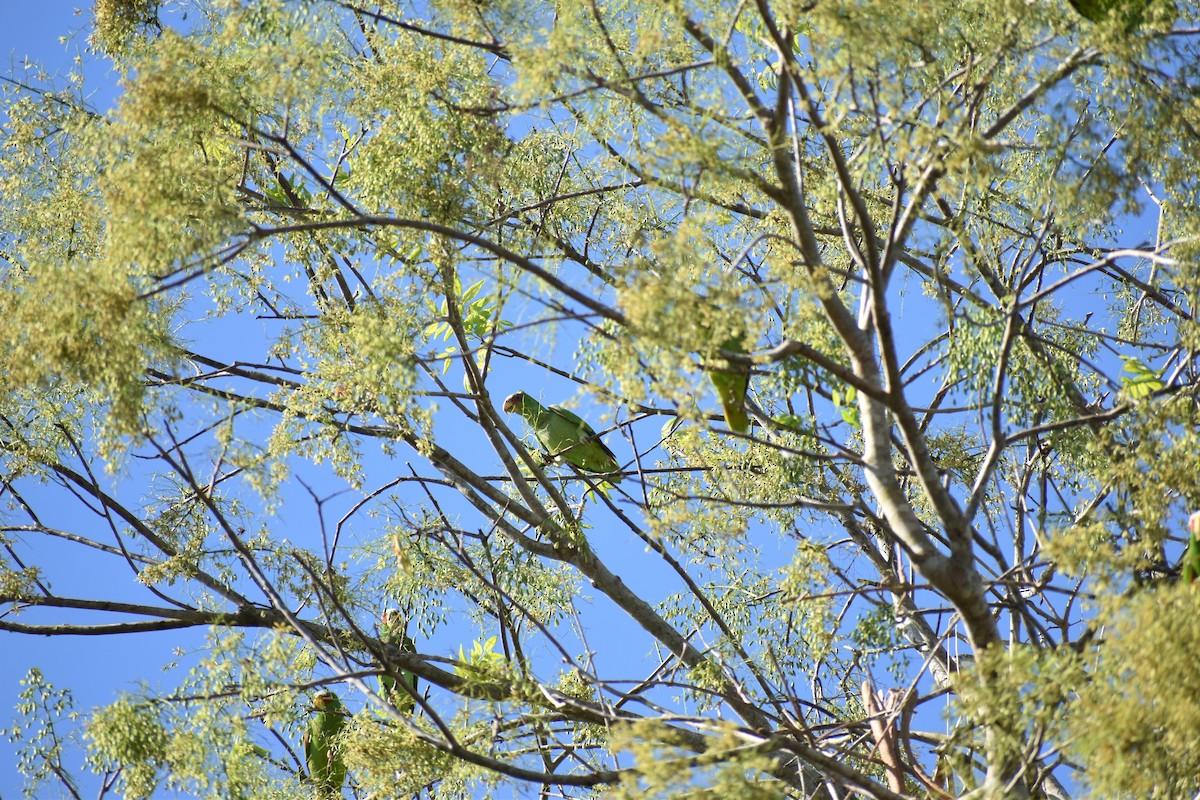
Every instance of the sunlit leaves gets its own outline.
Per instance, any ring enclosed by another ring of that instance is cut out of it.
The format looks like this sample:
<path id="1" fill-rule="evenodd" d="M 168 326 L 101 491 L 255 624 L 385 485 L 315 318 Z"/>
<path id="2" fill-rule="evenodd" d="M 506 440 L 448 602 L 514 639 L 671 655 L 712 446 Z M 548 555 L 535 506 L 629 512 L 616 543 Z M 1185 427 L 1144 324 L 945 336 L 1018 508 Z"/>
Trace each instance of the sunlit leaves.
<path id="1" fill-rule="evenodd" d="M 240 66 L 175 35 L 167 35 L 157 49 L 154 61 L 143 65 L 140 78 L 123 97 L 115 122 L 106 130 L 107 167 L 101 185 L 109 217 L 106 255 L 114 260 L 136 264 L 149 275 L 166 275 L 189 264 L 190 258 L 208 248 L 220 246 L 232 232 L 244 227 L 234 190 L 242 164 L 240 155 L 232 140 L 242 130 L 248 99 L 237 87 L 246 77 Z M 214 72 L 225 72 L 227 81 L 213 81 Z"/>
<path id="2" fill-rule="evenodd" d="M 1158 372 L 1152 369 L 1135 357 L 1127 356 L 1122 358 L 1125 367 L 1121 376 L 1122 390 L 1123 395 L 1134 401 L 1141 400 L 1165 387 Z"/>
<path id="3" fill-rule="evenodd" d="M 955 686 L 958 698 L 953 708 L 970 722 L 956 730 L 953 736 L 955 745 L 981 748 L 979 733 L 987 726 L 1004 731 L 1003 738 L 990 746 L 1014 755 L 1027 754 L 1030 748 L 1037 748 L 1044 740 L 1062 734 L 1065 718 L 1064 709 L 1083 677 L 1083 657 L 1069 649 L 1045 649 L 1028 646 L 1010 648 L 992 648 L 979 655 L 972 669 L 956 677 Z M 961 756 L 955 759 L 955 773 L 965 785 L 952 787 L 957 791 L 976 788 L 965 750 L 958 750 Z"/>
<path id="4" fill-rule="evenodd" d="M 464 676 L 485 677 L 492 675 L 503 668 L 505 660 L 502 654 L 496 651 L 497 637 L 493 636 L 484 641 L 473 641 L 469 653 L 460 646 L 459 655 L 460 667 L 456 667 L 457 671 Z"/>
<path id="5" fill-rule="evenodd" d="M 835 409 L 845 422 L 856 428 L 862 427 L 857 404 L 857 390 L 852 386 L 848 386 L 844 392 L 835 388 L 831 390 L 831 400 Z"/>
<path id="6" fill-rule="evenodd" d="M 637 769 L 623 772 L 620 784 L 606 795 L 621 800 L 640 798 L 667 798 L 677 796 L 679 788 L 678 774 L 685 763 L 704 776 L 703 784 L 693 789 L 693 795 L 700 798 L 729 798 L 733 800 L 775 800 L 786 796 L 785 787 L 771 778 L 770 773 L 778 765 L 771 756 L 739 736 L 735 731 L 718 724 L 704 751 L 696 752 L 673 734 L 669 726 L 654 722 L 615 726 L 611 748 L 632 758 Z"/>
<path id="7" fill-rule="evenodd" d="M 109 57 L 119 61 L 131 52 L 139 49 L 140 39 L 150 37 L 161 28 L 157 15 L 161 0 L 97 0 L 94 5 L 95 28 L 91 38 L 92 43 Z"/>
<path id="8" fill-rule="evenodd" d="M 0 345 L 9 354 L 5 372 L 11 387 L 26 387 L 32 392 L 49 397 L 62 380 L 100 389 L 99 402 L 111 409 L 122 433 L 135 427 L 145 392 L 145 383 L 132 377 L 169 362 L 172 356 L 165 329 L 169 322 L 169 312 L 138 299 L 139 276 L 110 261 L 78 262 L 39 262 L 20 272 L 11 274 L 0 291 Z"/>
<path id="9" fill-rule="evenodd" d="M 367 128 L 352 157 L 353 177 L 348 182 L 359 201 L 370 207 L 405 216 L 455 222 L 468 212 L 475 190 L 493 188 L 500 155 L 507 145 L 494 116 L 486 112 L 494 102 L 486 76 L 487 62 L 479 55 L 462 48 L 444 49 L 417 36 L 402 36 L 374 41 L 379 57 L 355 65 L 357 88 L 346 110 L 348 124 Z M 495 212 L 491 207 L 473 207 L 469 213 L 480 219 Z"/>
<path id="10" fill-rule="evenodd" d="M 360 788 L 380 797 L 400 797 L 416 795 L 426 787 L 440 782 L 449 789 L 471 784 L 482 776 L 482 771 L 431 746 L 406 726 L 398 725 L 374 715 L 359 714 L 349 722 L 341 736 L 347 768 Z"/>
<path id="11" fill-rule="evenodd" d="M 470 340 L 479 341 L 496 332 L 512 326 L 512 322 L 499 318 L 498 297 L 493 294 L 478 296 L 488 280 L 484 277 L 464 289 L 456 274 L 454 282 L 457 307 L 463 331 Z M 428 309 L 440 320 L 426 327 L 425 336 L 430 339 L 437 338 L 447 341 L 454 339 L 454 331 L 447 317 L 447 302 L 444 298 L 440 306 L 436 306 L 431 300 L 427 300 Z M 453 356 L 459 349 L 452 344 L 436 356 L 443 361 L 443 373 L 448 371 L 453 362 Z M 482 369 L 482 353 L 476 357 Z"/>
<path id="12" fill-rule="evenodd" d="M 1181 582 L 1137 593 L 1121 609 L 1107 615 L 1104 632 L 1105 646 L 1092 663 L 1090 679 L 1081 684 L 1079 697 L 1068 715 L 1072 748 L 1085 762 L 1086 781 L 1096 796 L 1133 796 L 1149 798 L 1169 798 L 1195 794 L 1200 766 L 1200 747 L 1194 733 L 1200 726 L 1200 705 L 1193 700 L 1200 694 L 1200 670 L 1194 655 L 1200 647 L 1200 616 L 1197 612 L 1197 586 Z"/>
<path id="13" fill-rule="evenodd" d="M 1056 532 L 1047 548 L 1061 568 L 1077 575 L 1085 575 L 1106 593 L 1123 590 L 1131 578 L 1168 566 L 1180 557 L 1186 534 L 1184 522 L 1191 510 L 1200 506 L 1200 486 L 1195 479 L 1200 467 L 1200 439 L 1196 433 L 1196 418 L 1191 399 L 1175 398 L 1162 401 L 1147 400 L 1137 404 L 1124 418 L 1123 430 L 1105 430 L 1088 446 L 1084 459 L 1090 478 L 1108 488 L 1110 500 L 1083 519 L 1075 520 L 1063 532 Z"/>
<path id="14" fill-rule="evenodd" d="M 93 716 L 87 725 L 87 734 L 92 753 L 89 759 L 96 768 L 110 770 L 120 766 L 123 795 L 135 798 L 149 797 L 154 791 L 160 779 L 160 772 L 168 766 L 169 736 L 153 707 L 147 703 L 125 698 L 114 703 Z"/>
<path id="15" fill-rule="evenodd" d="M 21 688 L 15 708 L 17 719 L 9 729 L 0 732 L 7 735 L 8 740 L 17 745 L 18 753 L 17 771 L 24 777 L 24 797 L 38 797 L 40 787 L 69 774 L 64 758 L 75 743 L 76 734 L 71 728 L 80 718 L 74 707 L 74 700 L 69 690 L 58 689 L 48 682 L 40 669 L 32 668 L 21 681 Z M 68 779 L 68 786 L 74 788 L 74 782 Z"/>

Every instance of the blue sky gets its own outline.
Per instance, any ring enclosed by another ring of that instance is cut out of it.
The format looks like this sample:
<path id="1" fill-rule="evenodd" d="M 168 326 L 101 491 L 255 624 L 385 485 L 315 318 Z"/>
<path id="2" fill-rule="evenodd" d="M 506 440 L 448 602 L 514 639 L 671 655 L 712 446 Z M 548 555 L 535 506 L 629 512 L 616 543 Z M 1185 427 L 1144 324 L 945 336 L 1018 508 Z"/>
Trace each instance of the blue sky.
<path id="1" fill-rule="evenodd" d="M 70 69 L 77 57 L 83 57 L 79 44 L 71 41 L 61 42 L 61 38 L 81 29 L 89 18 L 89 12 L 74 4 L 51 1 L 37 4 L 20 2 L 16 0 L 5 0 L 0 5 L 0 15 L 4 20 L 4 25 L 0 26 L 0 55 L 3 59 L 4 75 L 19 78 L 23 73 L 23 64 L 27 61 L 38 63 L 52 75 L 62 76 Z"/>

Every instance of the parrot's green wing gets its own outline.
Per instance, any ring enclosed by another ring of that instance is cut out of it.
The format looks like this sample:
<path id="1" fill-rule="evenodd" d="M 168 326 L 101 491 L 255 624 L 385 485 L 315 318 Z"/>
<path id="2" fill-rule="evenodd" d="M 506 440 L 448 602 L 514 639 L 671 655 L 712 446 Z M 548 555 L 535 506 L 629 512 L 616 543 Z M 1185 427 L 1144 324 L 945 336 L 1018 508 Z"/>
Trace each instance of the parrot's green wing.
<path id="1" fill-rule="evenodd" d="M 346 767 L 338 750 L 335 740 L 345 724 L 344 710 L 335 694 L 327 690 L 317 693 L 314 703 L 317 713 L 310 719 L 303 740 L 303 745 L 310 778 L 317 788 L 320 798 L 339 798 L 346 776 Z"/>
<path id="2" fill-rule="evenodd" d="M 745 410 L 745 404 L 749 383 L 750 369 L 748 365 L 734 364 L 724 359 L 718 359 L 706 368 L 722 406 L 726 422 L 730 429 L 742 434 L 748 433 L 750 422 Z M 731 352 L 743 354 L 747 353 L 744 336 L 734 336 L 720 343 L 720 349 Z"/>
<path id="3" fill-rule="evenodd" d="M 597 473 L 614 473 L 620 470 L 620 464 L 611 450 L 600 441 L 592 427 L 576 414 L 567 409 L 557 406 L 545 407 L 525 393 L 519 392 L 508 397 L 503 404 L 504 411 L 519 413 L 529 424 L 542 447 L 556 460 L 563 460 L 582 470 Z M 621 475 L 615 475 L 606 479 L 613 484 L 621 482 Z"/>
<path id="4" fill-rule="evenodd" d="M 1098 22 L 1105 18 L 1110 3 L 1103 0 L 1069 0 L 1070 5 L 1082 16 L 1086 19 L 1092 22 Z"/>
<path id="5" fill-rule="evenodd" d="M 1130 33 L 1143 22 L 1150 0 L 1069 0 L 1070 5 L 1083 17 L 1093 23 L 1100 23 L 1112 16 L 1116 16 L 1120 20 L 1125 31 Z"/>
<path id="6" fill-rule="evenodd" d="M 560 416 L 566 418 L 566 421 L 578 427 L 584 437 L 595 437 L 595 430 L 584 420 L 572 411 L 560 405 L 550 405 L 547 410 Z"/>
<path id="7" fill-rule="evenodd" d="M 412 693 L 397 689 L 397 682 L 391 675 L 385 674 L 380 676 L 380 683 L 385 697 L 403 713 L 410 714 L 415 710 L 415 695 L 418 685 L 418 675 L 402 668 L 397 670 L 402 681 L 411 689 Z M 405 652 L 415 652 L 415 645 L 412 639 L 404 633 L 405 626 L 396 610 L 390 609 L 384 613 L 380 640 L 387 644 L 397 647 Z"/>
<path id="8" fill-rule="evenodd" d="M 560 456 L 569 463 L 582 470 L 598 473 L 615 473 L 621 468 L 615 455 L 597 436 L 593 428 L 576 414 L 569 410 L 553 404 L 547 410 L 551 416 L 547 426 L 547 441 L 539 433 L 539 440 L 554 454 Z M 620 475 L 609 479 L 613 484 L 621 481 Z"/>
<path id="9" fill-rule="evenodd" d="M 1189 538 L 1182 565 L 1181 580 L 1188 584 L 1194 583 L 1200 575 L 1200 512 L 1196 512 L 1189 520 Z"/>
<path id="10" fill-rule="evenodd" d="M 1186 583 L 1190 584 L 1195 582 L 1200 575 L 1200 543 L 1195 536 L 1189 538 L 1189 539 L 1182 566 L 1181 579 Z"/>

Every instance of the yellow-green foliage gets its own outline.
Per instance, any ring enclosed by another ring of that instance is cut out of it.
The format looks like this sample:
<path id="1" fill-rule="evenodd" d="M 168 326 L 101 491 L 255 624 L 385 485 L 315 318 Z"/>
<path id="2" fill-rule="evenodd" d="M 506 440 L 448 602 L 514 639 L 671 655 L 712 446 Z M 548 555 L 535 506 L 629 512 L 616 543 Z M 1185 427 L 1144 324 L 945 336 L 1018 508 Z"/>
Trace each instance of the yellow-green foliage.
<path id="1" fill-rule="evenodd" d="M 20 569 L 2 568 L 0 572 L 0 596 L 17 599 L 27 595 L 32 595 L 38 592 L 38 582 L 41 577 L 41 570 L 34 568 Z"/>
<path id="2" fill-rule="evenodd" d="M 987 729 L 995 738 L 988 744 L 990 758 L 1003 759 L 1032 754 L 1046 739 L 1055 739 L 1061 735 L 1065 718 L 1064 709 L 1084 676 L 1084 657 L 1069 649 L 1042 649 L 1021 644 L 1013 648 L 993 647 L 978 655 L 973 667 L 956 675 L 954 681 L 955 691 L 954 714 L 965 722 L 957 726 L 952 738 L 958 749 L 949 750 L 957 757 L 955 772 L 960 776 L 973 774 L 966 753 L 984 747 L 980 734 Z"/>
<path id="3" fill-rule="evenodd" d="M 589 703 L 596 703 L 598 699 L 596 686 L 578 669 L 563 671 L 555 688 L 567 696 Z M 605 725 L 590 723 L 574 723 L 574 740 L 582 746 L 607 746 L 609 730 Z"/>
<path id="4" fill-rule="evenodd" d="M 247 645 L 243 636 L 216 628 L 211 634 L 209 655 L 185 676 L 172 703 L 126 697 L 93 713 L 87 727 L 90 765 L 97 770 L 119 770 L 126 797 L 141 798 L 165 789 L 187 788 L 190 793 L 207 796 L 246 796 L 257 791 L 258 796 L 293 796 L 277 794 L 289 783 L 264 746 L 257 744 L 251 731 L 261 721 L 290 739 L 299 740 L 301 723 L 296 712 L 296 692 L 288 685 L 306 673 L 298 639 L 267 633 L 260 642 Z M 266 745 L 270 739 L 259 727 L 257 734 Z"/>
<path id="5" fill-rule="evenodd" d="M 47 465 L 55 462 L 69 445 L 71 437 L 77 437 L 84 421 L 89 419 L 91 410 L 85 402 L 94 396 L 83 387 L 61 380 L 39 386 L 10 386 L 8 391 L 0 394 L 0 414 L 15 424 L 6 439 L 5 465 L 7 480 L 14 480 L 27 475 L 44 476 L 48 470 Z"/>
<path id="6" fill-rule="evenodd" d="M 64 748 L 73 741 L 66 734 L 67 726 L 77 725 L 80 715 L 74 708 L 74 700 L 69 690 L 57 689 L 47 681 L 41 670 L 33 667 L 20 682 L 21 689 L 13 709 L 16 713 L 13 723 L 5 732 L 10 742 L 15 745 L 17 771 L 24 777 L 26 797 L 32 796 L 41 785 L 58 779 L 64 769 Z"/>
<path id="7" fill-rule="evenodd" d="M 1193 796 L 1200 787 L 1200 702 L 1200 659 L 1200 586 L 1177 583 L 1134 594 L 1119 608 L 1105 615 L 1102 631 L 1103 649 L 1089 661 L 1089 675 L 1067 717 L 1069 750 L 1083 763 L 1083 779 L 1097 797 L 1179 798 Z"/>
<path id="8" fill-rule="evenodd" d="M 725 729 L 718 727 L 705 734 L 699 746 L 693 746 L 693 741 L 674 732 L 664 723 L 648 721 L 613 727 L 611 749 L 632 759 L 633 768 L 622 772 L 620 782 L 603 796 L 612 800 L 695 798 L 706 800 L 773 800 L 787 796 L 784 787 L 771 778 L 770 773 L 778 765 L 774 759 L 736 733 L 733 725 Z"/>
<path id="9" fill-rule="evenodd" d="M 374 798 L 412 798 L 431 785 L 439 784 L 439 797 L 469 796 L 470 788 L 486 777 L 483 770 L 434 747 L 407 726 L 364 713 L 355 716 L 343 731 L 341 739 L 343 756 L 348 770 L 360 788 Z M 469 731 L 457 731 L 458 740 L 473 743 L 477 737 Z"/>
<path id="10" fill-rule="evenodd" d="M 1100 589 L 1113 585 L 1120 587 L 1138 570 L 1151 566 L 1170 536 L 1178 541 L 1187 537 L 1182 525 L 1188 514 L 1200 507 L 1200 487 L 1195 478 L 1200 467 L 1200 442 L 1192 399 L 1184 396 L 1139 405 L 1126 416 L 1122 430 L 1105 430 L 1092 440 L 1082 462 L 1096 483 L 1111 487 L 1113 500 L 1078 523 L 1054 532 L 1048 548 L 1061 569 L 1089 576 Z M 1174 546 L 1166 549 L 1177 557 Z"/>
<path id="11" fill-rule="evenodd" d="M 682 232 L 678 238 L 660 243 L 662 276 L 648 270 L 629 288 L 621 293 L 620 304 L 637 336 L 627 336 L 607 343 L 608 356 L 615 367 L 639 359 L 660 377 L 653 390 L 674 400 L 685 414 L 693 418 L 699 417 L 697 385 L 708 382 L 701 369 L 703 359 L 713 360 L 722 342 L 743 331 L 748 331 L 748 346 L 757 344 L 759 334 L 751 307 L 740 305 L 737 294 L 720 285 L 720 274 L 714 263 L 713 255 L 697 248 L 688 235 Z M 621 388 L 635 399 L 641 396 L 642 386 L 622 383 Z M 706 292 L 696 287 L 710 282 Z M 626 371 L 615 374 L 638 374 Z"/>
<path id="12" fill-rule="evenodd" d="M 94 392 L 89 399 L 101 405 L 109 405 L 122 430 L 134 430 L 146 387 L 139 378 L 152 363 L 161 366 L 168 355 L 163 327 L 165 322 L 149 305 L 138 299 L 136 279 L 127 268 L 111 262 L 57 262 L 34 264 L 20 274 L 11 273 L 0 290 L 0 347 L 6 351 L 5 381 L 43 391 L 63 377 L 92 387 Z"/>
<path id="13" fill-rule="evenodd" d="M 495 186 L 503 166 L 500 158 L 507 144 L 496 117 L 486 113 L 456 114 L 448 105 L 485 111 L 493 101 L 486 76 L 490 64 L 482 55 L 457 48 L 447 50 L 421 37 L 402 33 L 389 41 L 378 40 L 379 58 L 360 62 L 355 79 L 357 89 L 347 111 L 371 122 L 371 131 L 355 153 L 351 186 L 365 206 L 401 217 L 423 217 L 452 223 L 462 219 L 467 194 L 476 188 Z M 481 213 L 490 214 L 495 210 L 485 206 Z M 506 194 L 503 201 L 510 204 L 514 199 Z"/>
<path id="14" fill-rule="evenodd" d="M 469 681 L 484 682 L 505 681 L 513 677 L 510 666 L 501 653 L 495 650 L 498 640 L 495 635 L 484 641 L 476 640 L 472 642 L 470 652 L 460 645 L 458 656 L 458 663 L 455 667 L 456 674 Z"/>
<path id="15" fill-rule="evenodd" d="M 136 33 L 149 33 L 157 23 L 156 14 L 160 5 L 160 0 L 96 0 L 93 7 L 94 25 L 92 41 L 99 49 L 111 57 L 118 58 L 128 53 Z"/>
<path id="16" fill-rule="evenodd" d="M 678 24 L 677 8 L 670 3 L 640 3 L 620 0 L 606 6 L 605 10 L 618 25 L 609 28 L 607 41 L 594 13 L 585 5 L 557 2 L 553 4 L 553 16 L 544 8 L 546 27 L 530 26 L 514 44 L 516 69 L 521 78 L 518 88 L 522 96 L 532 99 L 546 92 L 578 85 L 573 66 L 588 63 L 603 72 L 626 69 L 634 71 L 659 69 L 681 61 L 694 51 Z M 613 121 L 599 118 L 590 122 L 602 127 Z"/>
<path id="17" fill-rule="evenodd" d="M 138 265 L 108 258 L 104 209 L 96 189 L 104 127 L 97 119 L 67 104 L 26 98 L 8 107 L 4 147 L 0 152 L 0 190 L 7 199 L 0 211 L 0 229 L 5 230 L 6 246 L 0 272 L 0 348 L 4 353 L 3 382 L 7 390 L 24 389 L 44 398 L 58 397 L 110 405 L 125 428 L 133 426 L 145 392 L 141 376 L 147 366 L 166 358 L 168 307 L 138 299 L 147 284 Z M 92 391 L 84 397 L 79 384 Z"/>
<path id="18" fill-rule="evenodd" d="M 770 642 L 784 672 L 777 679 L 787 681 L 795 674 L 791 670 L 809 669 L 821 659 L 837 658 L 829 652 L 829 647 L 837 635 L 835 617 L 837 610 L 829 591 L 830 580 L 828 555 L 824 547 L 815 541 L 802 540 L 798 545 L 790 563 L 780 569 L 776 584 L 780 592 L 777 599 L 773 598 L 770 607 L 774 613 L 786 621 L 785 636 L 760 637 L 759 641 Z"/>
<path id="19" fill-rule="evenodd" d="M 123 95 L 113 124 L 107 131 L 110 156 L 101 186 L 109 219 L 107 256 L 119 262 L 136 264 L 149 273 L 164 274 L 225 241 L 226 237 L 239 227 L 242 215 L 234 193 L 243 159 L 233 137 L 240 135 L 250 99 L 241 88 L 252 75 L 239 60 L 230 60 L 175 34 L 166 34 L 155 49 L 153 58 L 140 65 L 140 74 Z"/>
<path id="20" fill-rule="evenodd" d="M 429 415 L 409 394 L 414 381 L 417 320 L 410 305 L 401 300 L 380 305 L 365 303 L 352 310 L 330 309 L 325 324 L 303 332 L 295 346 L 311 378 L 303 386 L 280 388 L 273 399 L 286 410 L 272 440 L 270 456 L 277 461 L 300 452 L 313 461 L 331 463 L 353 486 L 362 483 L 360 453 L 336 421 L 351 413 L 356 423 L 378 424 L 381 420 L 401 431 L 421 430 L 428 424 Z M 334 409 L 344 416 L 334 418 Z"/>
<path id="21" fill-rule="evenodd" d="M 414 536 L 411 524 L 397 525 L 394 534 L 400 554 L 381 560 L 377 567 L 383 579 L 386 593 L 404 606 L 413 608 L 417 615 L 440 621 L 446 614 L 445 610 L 463 598 L 486 596 L 494 590 L 485 579 L 424 534 Z M 465 543 L 465 554 L 474 564 L 487 563 L 491 570 L 486 577 L 527 614 L 547 625 L 557 625 L 568 612 L 572 603 L 587 600 L 577 572 L 562 564 L 534 557 L 516 546 L 511 540 L 495 537 L 486 542 Z M 437 528 L 436 522 L 429 520 L 431 528 Z M 478 615 L 477 620 L 482 623 L 484 616 Z"/>
<path id="22" fill-rule="evenodd" d="M 171 740 L 159 717 L 158 712 L 151 704 L 127 698 L 118 701 L 93 715 L 86 728 L 90 751 L 89 760 L 94 768 L 105 770 L 121 768 L 120 781 L 123 796 L 134 798 L 150 797 L 159 782 L 159 771 L 168 766 L 168 750 Z"/>
<path id="23" fill-rule="evenodd" d="M 259 722 L 298 743 L 304 720 L 292 683 L 304 680 L 311 672 L 312 658 L 302 650 L 303 642 L 296 637 L 268 632 L 252 643 L 242 634 L 215 627 L 209 636 L 207 656 L 183 678 L 174 701 L 155 702 L 127 697 L 95 712 L 87 726 L 91 765 L 97 769 L 121 768 L 128 797 L 148 796 L 159 788 L 186 789 L 203 796 L 232 796 L 255 791 L 280 792 L 289 782 L 264 746 L 272 740 L 260 730 L 252 732 Z"/>

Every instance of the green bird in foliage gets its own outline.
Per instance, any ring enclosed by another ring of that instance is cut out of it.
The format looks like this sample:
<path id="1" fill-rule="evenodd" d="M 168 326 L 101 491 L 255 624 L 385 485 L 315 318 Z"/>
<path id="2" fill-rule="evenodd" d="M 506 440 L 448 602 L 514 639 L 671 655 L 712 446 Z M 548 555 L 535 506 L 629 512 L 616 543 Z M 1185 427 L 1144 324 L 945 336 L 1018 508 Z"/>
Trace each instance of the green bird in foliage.
<path id="1" fill-rule="evenodd" d="M 397 680 L 389 674 L 380 675 L 380 682 L 384 696 L 403 713 L 410 714 L 414 711 L 416 705 L 415 696 L 418 685 L 418 676 L 409 670 L 397 669 L 402 682 L 408 686 L 411 693 L 402 688 L 397 689 Z M 389 609 L 383 613 L 380 640 L 386 644 L 396 647 L 405 652 L 415 652 L 415 645 L 412 639 L 405 633 L 406 623 L 398 610 Z"/>
<path id="2" fill-rule="evenodd" d="M 1189 537 L 1182 565 L 1181 577 L 1184 582 L 1190 584 L 1194 583 L 1200 575 L 1200 512 L 1194 512 L 1188 521 Z"/>
<path id="3" fill-rule="evenodd" d="M 1131 32 L 1142 23 L 1145 11 L 1149 5 L 1149 0 L 1069 0 L 1071 6 L 1083 17 L 1093 23 L 1099 23 L 1114 15 L 1121 19 L 1125 32 Z"/>
<path id="4" fill-rule="evenodd" d="M 504 411 L 521 415 L 532 429 L 538 441 L 554 460 L 566 462 L 584 471 L 595 473 L 616 473 L 621 467 L 612 451 L 603 444 L 589 424 L 573 412 L 556 405 L 545 407 L 524 392 L 518 392 L 509 396 L 503 403 Z M 623 476 L 608 474 L 605 479 L 614 484 L 619 483 Z"/>
<path id="5" fill-rule="evenodd" d="M 328 690 L 320 690 L 313 699 L 316 713 L 310 720 L 303 738 L 303 747 L 310 778 L 317 787 L 319 798 L 333 798 L 340 797 L 347 771 L 335 741 L 345 724 L 345 711 L 336 694 Z"/>
<path id="6" fill-rule="evenodd" d="M 749 431 L 750 421 L 745 410 L 745 403 L 749 385 L 750 367 L 744 364 L 735 364 L 720 357 L 706 368 L 722 406 L 726 422 L 731 430 L 744 434 Z M 720 349 L 734 353 L 747 354 L 745 336 L 739 334 L 723 341 L 720 345 Z"/>

